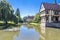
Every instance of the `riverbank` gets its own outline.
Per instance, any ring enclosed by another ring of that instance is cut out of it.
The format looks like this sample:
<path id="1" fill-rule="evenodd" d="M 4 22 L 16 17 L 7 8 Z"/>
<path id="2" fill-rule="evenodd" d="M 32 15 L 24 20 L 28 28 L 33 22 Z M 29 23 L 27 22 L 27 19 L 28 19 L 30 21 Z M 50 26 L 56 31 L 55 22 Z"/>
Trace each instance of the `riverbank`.
<path id="1" fill-rule="evenodd" d="M 1 31 L 8 32 L 20 31 L 20 27 L 14 27 L 10 29 L 5 29 Z"/>
<path id="2" fill-rule="evenodd" d="M 21 24 L 22 23 L 15 24 L 14 22 L 10 21 L 8 21 L 7 24 L 9 26 L 16 26 Z M 5 26 L 5 22 L 4 21 L 0 21 L 0 26 Z"/>
<path id="3" fill-rule="evenodd" d="M 6 24 L 2 21 L 0 21 L 0 30 L 7 29 L 8 28 L 9 29 L 15 27 L 19 27 L 19 26 L 23 24 L 21 23 L 15 24 L 14 22 L 10 21 L 8 21 L 7 27 Z"/>
<path id="4" fill-rule="evenodd" d="M 36 26 L 40 26 L 40 23 L 28 23 L 31 25 Z"/>

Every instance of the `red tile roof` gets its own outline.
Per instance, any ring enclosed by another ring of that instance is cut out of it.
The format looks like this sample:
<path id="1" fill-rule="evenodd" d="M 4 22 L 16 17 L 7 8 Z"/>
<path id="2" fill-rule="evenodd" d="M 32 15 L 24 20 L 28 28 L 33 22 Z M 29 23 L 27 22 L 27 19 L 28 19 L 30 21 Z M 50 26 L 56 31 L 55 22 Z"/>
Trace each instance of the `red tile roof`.
<path id="1" fill-rule="evenodd" d="M 60 11 L 60 5 L 56 4 L 44 3 L 43 4 L 45 9 L 50 9 Z"/>

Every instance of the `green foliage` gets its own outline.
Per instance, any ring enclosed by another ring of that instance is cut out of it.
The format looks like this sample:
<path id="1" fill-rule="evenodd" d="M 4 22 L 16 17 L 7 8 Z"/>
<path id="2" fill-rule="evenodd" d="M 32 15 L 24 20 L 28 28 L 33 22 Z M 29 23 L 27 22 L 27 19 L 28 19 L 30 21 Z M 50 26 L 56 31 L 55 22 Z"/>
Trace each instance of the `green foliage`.
<path id="1" fill-rule="evenodd" d="M 18 7 L 15 14 L 19 17 L 20 17 L 20 12 Z"/>
<path id="2" fill-rule="evenodd" d="M 6 29 L 8 26 L 8 21 L 12 21 L 16 24 L 18 24 L 18 23 L 20 19 L 20 13 L 18 8 L 16 14 L 17 15 L 13 14 L 14 11 L 11 5 L 9 3 L 8 4 L 6 0 L 1 0 L 0 3 L 0 21 L 4 21 L 4 25 Z"/>
<path id="3" fill-rule="evenodd" d="M 34 18 L 33 22 L 38 23 L 40 22 L 40 15 L 41 14 L 37 13 Z"/>
<path id="4" fill-rule="evenodd" d="M 22 22 L 22 20 L 20 14 L 19 8 L 18 7 L 15 14 L 18 18 L 18 22 Z"/>
<path id="5" fill-rule="evenodd" d="M 5 21 L 7 21 L 12 17 L 10 16 L 13 12 L 13 10 L 11 6 L 12 5 L 8 5 L 10 4 L 5 1 L 1 1 L 0 4 L 1 9 L 0 10 L 1 15 L 1 19 Z"/>
<path id="6" fill-rule="evenodd" d="M 14 23 L 17 24 L 18 24 L 18 16 L 14 15 L 13 18 Z"/>
<path id="7" fill-rule="evenodd" d="M 26 19 L 28 18 L 24 17 L 23 18 L 23 22 L 26 22 Z"/>

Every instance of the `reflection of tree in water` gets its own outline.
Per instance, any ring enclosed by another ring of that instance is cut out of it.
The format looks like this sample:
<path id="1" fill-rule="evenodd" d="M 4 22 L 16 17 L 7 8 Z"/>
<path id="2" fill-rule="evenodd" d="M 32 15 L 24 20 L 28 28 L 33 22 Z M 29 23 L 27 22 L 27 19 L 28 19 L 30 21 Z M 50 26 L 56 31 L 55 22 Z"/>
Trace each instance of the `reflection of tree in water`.
<path id="1" fill-rule="evenodd" d="M 34 28 L 36 32 L 38 32 L 40 35 L 41 31 L 41 30 L 39 26 L 33 25 L 29 25 L 28 23 L 27 27 L 30 28 Z M 39 38 L 39 40 L 40 40 L 40 39 Z"/>
<path id="2" fill-rule="evenodd" d="M 36 26 L 32 25 L 27 25 L 29 29 L 30 28 L 34 28 L 36 32 L 37 31 L 39 34 L 40 32 L 40 27 L 35 25 Z"/>
<path id="3" fill-rule="evenodd" d="M 40 28 L 41 27 L 37 26 L 32 27 L 36 30 L 35 31 L 39 33 L 40 36 L 41 30 L 40 32 Z M 40 40 L 40 38 L 38 39 Z"/>
<path id="4" fill-rule="evenodd" d="M 25 26 L 29 28 L 27 29 L 33 28 L 33 26 L 29 25 Z"/>

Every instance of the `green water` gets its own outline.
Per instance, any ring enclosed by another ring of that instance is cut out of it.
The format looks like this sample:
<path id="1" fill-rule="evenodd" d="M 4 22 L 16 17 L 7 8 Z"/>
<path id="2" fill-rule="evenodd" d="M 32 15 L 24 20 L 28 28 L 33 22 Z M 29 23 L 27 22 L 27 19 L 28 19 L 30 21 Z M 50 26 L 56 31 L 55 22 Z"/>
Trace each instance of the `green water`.
<path id="1" fill-rule="evenodd" d="M 5 31 L 7 32 L 0 30 L 0 40 L 56 40 L 60 40 L 60 29 L 54 28 L 50 28 L 46 27 L 45 34 L 43 34 L 42 35 L 40 26 L 35 26 L 31 25 L 33 26 L 29 25 L 21 25 L 20 27 L 20 31 L 15 31 L 9 32 Z M 46 39 L 44 39 L 44 38 L 45 38 Z"/>

